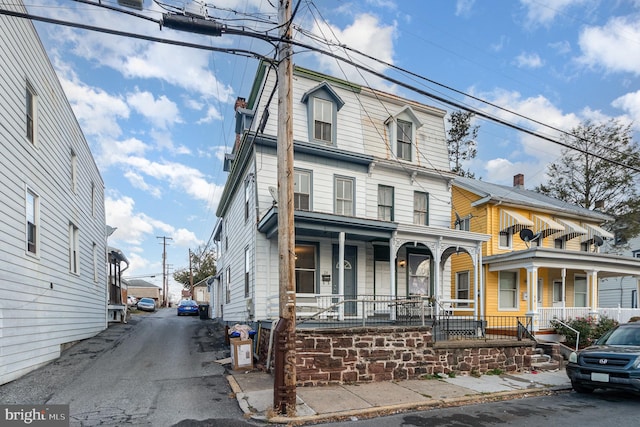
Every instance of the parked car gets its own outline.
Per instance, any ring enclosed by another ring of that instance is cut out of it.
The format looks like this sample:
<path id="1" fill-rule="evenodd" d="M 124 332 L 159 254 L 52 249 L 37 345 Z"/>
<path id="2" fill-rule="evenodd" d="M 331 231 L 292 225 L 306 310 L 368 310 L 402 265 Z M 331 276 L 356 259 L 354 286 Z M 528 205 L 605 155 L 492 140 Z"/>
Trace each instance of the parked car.
<path id="1" fill-rule="evenodd" d="M 571 353 L 566 368 L 566 372 L 571 381 L 574 390 L 579 393 L 589 393 L 598 388 L 627 390 L 640 392 L 640 322 L 633 322 L 619 325 L 603 335 L 595 344 L 580 351 Z"/>
<path id="2" fill-rule="evenodd" d="M 156 309 L 155 301 L 151 298 L 141 298 L 137 303 L 137 307 L 139 310 L 146 311 L 154 312 Z"/>
<path id="3" fill-rule="evenodd" d="M 127 299 L 127 304 L 129 307 L 133 307 L 136 306 L 137 302 L 138 302 L 137 298 L 136 298 L 132 296 L 128 296 Z"/>
<path id="4" fill-rule="evenodd" d="M 191 300 L 181 300 L 177 307 L 177 316 L 184 315 L 198 315 L 199 311 L 199 306 L 195 301 Z"/>

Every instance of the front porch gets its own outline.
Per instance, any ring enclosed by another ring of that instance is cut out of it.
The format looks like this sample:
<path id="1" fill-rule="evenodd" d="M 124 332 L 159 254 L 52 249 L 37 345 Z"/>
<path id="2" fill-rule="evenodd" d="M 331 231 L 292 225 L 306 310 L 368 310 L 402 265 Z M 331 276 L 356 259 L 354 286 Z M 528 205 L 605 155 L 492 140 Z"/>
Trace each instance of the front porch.
<path id="1" fill-rule="evenodd" d="M 474 300 L 437 299 L 418 295 L 399 298 L 391 295 L 362 295 L 350 299 L 338 294 L 296 294 L 296 329 L 401 326 L 428 326 L 434 329 L 433 341 L 454 340 L 521 340 L 525 338 L 533 338 L 538 334 L 552 331 L 551 320 L 595 316 L 605 316 L 621 323 L 628 322 L 631 317 L 640 316 L 640 309 L 614 308 L 599 308 L 594 310 L 589 307 L 539 307 L 535 315 L 503 316 L 478 314 L 474 307 Z"/>

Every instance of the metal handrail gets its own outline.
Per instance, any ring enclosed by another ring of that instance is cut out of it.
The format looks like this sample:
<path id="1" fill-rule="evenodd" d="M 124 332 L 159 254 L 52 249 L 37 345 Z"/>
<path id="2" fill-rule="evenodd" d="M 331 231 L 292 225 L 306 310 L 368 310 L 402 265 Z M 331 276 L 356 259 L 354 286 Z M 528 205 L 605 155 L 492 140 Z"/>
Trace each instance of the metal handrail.
<path id="1" fill-rule="evenodd" d="M 575 351 L 578 351 L 579 347 L 580 336 L 580 332 L 565 323 L 561 321 L 556 318 L 553 319 L 553 320 L 571 330 L 576 333 L 576 340 L 575 347 Z"/>

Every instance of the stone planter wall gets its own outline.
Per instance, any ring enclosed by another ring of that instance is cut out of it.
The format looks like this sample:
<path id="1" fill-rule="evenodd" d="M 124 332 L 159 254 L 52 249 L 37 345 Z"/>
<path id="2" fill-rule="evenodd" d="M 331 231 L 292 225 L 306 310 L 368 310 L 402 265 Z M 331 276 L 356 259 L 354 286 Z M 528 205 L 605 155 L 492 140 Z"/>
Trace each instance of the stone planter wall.
<path id="1" fill-rule="evenodd" d="M 498 341 L 468 340 L 433 342 L 430 327 L 372 327 L 366 328 L 296 330 L 297 385 L 304 386 L 416 379 L 423 375 L 441 374 L 446 375 L 452 372 L 458 375 L 482 374 L 495 369 L 511 373 L 531 367 L 531 357 L 535 345 L 533 341 L 502 340 Z M 268 343 L 268 331 L 264 330 L 259 348 Z M 267 352 L 260 350 L 261 355 Z"/>

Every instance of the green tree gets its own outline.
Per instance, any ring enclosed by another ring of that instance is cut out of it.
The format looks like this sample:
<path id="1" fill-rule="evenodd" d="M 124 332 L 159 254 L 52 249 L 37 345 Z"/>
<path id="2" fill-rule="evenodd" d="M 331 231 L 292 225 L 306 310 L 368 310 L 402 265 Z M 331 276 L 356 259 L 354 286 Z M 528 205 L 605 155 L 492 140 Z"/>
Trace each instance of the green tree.
<path id="1" fill-rule="evenodd" d="M 191 271 L 188 267 L 177 270 L 172 274 L 175 281 L 182 284 L 185 289 L 189 289 L 191 284 L 191 274 L 193 274 L 193 285 L 207 278 L 216 274 L 216 260 L 214 252 L 205 250 L 206 249 L 201 247 L 194 251 L 190 251 L 191 263 Z"/>
<path id="2" fill-rule="evenodd" d="M 622 242 L 640 233 L 640 196 L 638 192 L 638 177 L 632 168 L 640 168 L 640 147 L 632 139 L 631 125 L 624 125 L 613 119 L 605 123 L 584 122 L 561 137 L 561 141 L 576 149 L 563 148 L 561 158 L 547 167 L 548 182 L 537 187 L 536 191 L 587 209 L 597 209 L 612 216 L 616 220 L 608 226 Z"/>
<path id="3" fill-rule="evenodd" d="M 474 174 L 467 170 L 462 170 L 462 162 L 476 157 L 477 153 L 476 147 L 477 147 L 476 139 L 478 134 L 479 126 L 472 126 L 471 123 L 474 113 L 466 111 L 456 111 L 451 113 L 448 119 L 450 126 L 447 139 L 448 151 L 450 164 L 452 165 L 452 171 L 458 175 L 473 178 Z"/>

